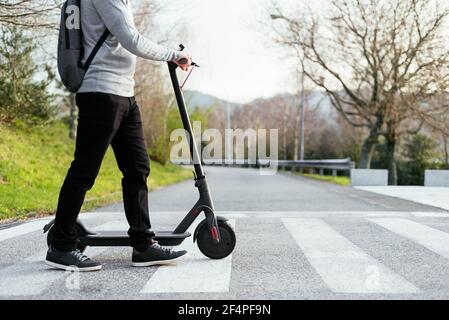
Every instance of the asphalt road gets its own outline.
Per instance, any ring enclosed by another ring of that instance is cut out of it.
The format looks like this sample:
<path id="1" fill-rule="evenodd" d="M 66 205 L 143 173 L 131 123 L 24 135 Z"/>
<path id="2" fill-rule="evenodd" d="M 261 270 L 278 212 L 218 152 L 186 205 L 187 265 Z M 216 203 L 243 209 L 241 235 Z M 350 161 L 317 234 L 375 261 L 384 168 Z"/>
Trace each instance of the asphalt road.
<path id="1" fill-rule="evenodd" d="M 46 251 L 45 238 L 40 230 L 46 219 L 0 228 L 0 299 L 7 299 L 428 299 L 449 299 L 449 213 L 439 209 L 385 196 L 290 175 L 260 176 L 258 170 L 242 169 L 206 168 L 218 214 L 228 217 L 235 226 L 238 242 L 233 255 L 225 260 L 211 261 L 202 256 L 189 238 L 183 246 L 191 250 L 190 256 L 176 266 L 156 267 L 137 269 L 130 266 L 131 248 L 89 248 L 87 253 L 104 263 L 104 271 L 84 274 L 69 273 L 48 269 L 42 261 Z M 172 229 L 197 199 L 196 190 L 190 181 L 150 193 L 152 221 L 156 229 Z M 106 230 L 126 227 L 122 203 L 103 208 L 93 213 L 82 214 L 81 218 L 88 227 Z"/>

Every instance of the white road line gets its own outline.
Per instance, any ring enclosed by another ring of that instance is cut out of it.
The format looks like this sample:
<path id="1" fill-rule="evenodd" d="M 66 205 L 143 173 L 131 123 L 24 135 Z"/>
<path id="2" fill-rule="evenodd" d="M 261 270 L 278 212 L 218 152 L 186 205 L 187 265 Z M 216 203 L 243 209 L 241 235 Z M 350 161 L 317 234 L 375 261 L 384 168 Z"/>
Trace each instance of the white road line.
<path id="1" fill-rule="evenodd" d="M 359 217 L 363 218 L 376 217 L 419 217 L 426 218 L 424 217 L 435 218 L 449 218 L 449 214 L 440 212 L 429 212 L 387 211 L 309 211 L 297 212 L 281 211 L 279 212 L 254 212 L 252 217 L 259 218 L 291 218 L 295 217 L 300 218 L 319 216 L 345 217 Z"/>
<path id="2" fill-rule="evenodd" d="M 371 219 L 369 220 L 396 234 L 413 241 L 426 248 L 448 259 L 449 259 L 449 234 L 422 224 L 406 219 Z"/>
<path id="3" fill-rule="evenodd" d="M 50 269 L 44 262 L 47 250 L 42 250 L 13 265 L 0 269 L 0 297 L 15 296 L 33 296 L 41 294 L 51 286 L 56 281 L 64 278 L 69 273 L 62 271 Z M 103 248 L 88 248 L 86 252 L 87 255 L 92 258 L 104 252 L 107 248 L 101 247 Z M 97 227 L 101 228 L 102 226 Z"/>
<path id="4" fill-rule="evenodd" d="M 51 272 L 47 270 L 47 266 L 45 266 L 43 262 L 39 261 L 31 262 L 20 263 L 4 268 L 0 270 L 0 296 L 29 296 L 41 294 L 50 284 L 64 276 L 65 272 Z M 41 258 L 45 256 L 45 252 L 42 252 Z"/>
<path id="5" fill-rule="evenodd" d="M 64 278 L 68 273 L 63 271 L 50 269 L 44 263 L 46 252 L 45 250 L 29 257 L 22 262 L 2 269 L 0 269 L 0 296 L 33 296 L 42 294 L 45 291 L 56 281 Z M 95 257 L 107 249 L 104 248 L 89 248 L 87 254 L 91 257 Z"/>
<path id="6" fill-rule="evenodd" d="M 449 213 L 433 212 L 412 212 L 411 214 L 416 217 L 420 217 L 435 218 L 447 218 L 449 217 Z"/>
<path id="7" fill-rule="evenodd" d="M 332 291 L 342 293 L 385 293 L 408 294 L 420 292 L 420 290 L 412 284 L 367 254 L 323 221 L 319 219 L 282 219 L 285 226 L 299 246 L 312 266 L 317 272 Z"/>
<path id="8" fill-rule="evenodd" d="M 410 217 L 414 216 L 419 217 L 449 218 L 449 213 L 441 212 L 431 212 L 395 211 L 219 211 L 215 214 L 231 219 L 247 219 L 251 217 L 264 218 L 300 217 L 307 216 L 318 215 L 349 216 L 372 217 L 390 217 L 394 216 L 401 217 Z M 125 217 L 124 212 L 94 212 L 81 216 L 82 221 L 87 217 L 91 219 L 103 217 L 109 215 L 116 219 L 119 217 Z M 151 215 L 164 215 L 168 214 L 179 215 L 185 215 L 187 212 L 175 211 L 169 211 L 165 212 L 157 211 L 152 211 Z M 387 208 L 392 208 L 382 204 L 378 204 Z"/>
<path id="9" fill-rule="evenodd" d="M 41 219 L 39 220 L 33 221 L 21 224 L 17 226 L 12 227 L 3 229 L 0 229 L 0 242 L 33 232 L 40 230 L 44 229 L 42 228 L 52 219 Z"/>
<path id="10" fill-rule="evenodd" d="M 87 212 L 80 215 L 80 220 L 90 219 L 103 218 L 111 216 L 115 218 L 119 217 L 123 217 L 125 220 L 125 212 Z M 245 213 L 249 213 L 247 211 L 243 212 L 237 211 L 222 211 L 220 212 L 216 212 L 217 215 L 222 216 L 228 219 L 245 219 L 250 217 Z M 149 215 L 168 215 L 166 214 L 175 215 L 185 215 L 188 213 L 184 211 L 151 211 Z M 256 213 L 255 211 L 251 213 Z"/>
<path id="11" fill-rule="evenodd" d="M 154 293 L 188 293 L 211 292 L 228 292 L 230 282 L 232 266 L 232 255 L 222 260 L 211 260 L 203 256 L 191 239 L 187 239 L 181 248 L 189 250 L 190 254 L 185 260 L 176 265 L 160 267 L 157 270 L 143 288 L 141 293 L 145 294 Z M 195 229 L 196 225 L 194 225 L 188 230 L 192 233 Z M 230 220 L 231 225 L 235 226 L 235 220 Z"/>
<path id="12" fill-rule="evenodd" d="M 230 220 L 233 219 L 233 220 L 238 219 L 248 219 L 249 217 L 248 215 L 244 213 L 235 212 L 231 212 L 219 213 L 218 211 L 217 215 L 220 216 L 221 216 Z"/>
<path id="13" fill-rule="evenodd" d="M 94 230 L 97 231 L 128 231 L 129 227 L 129 225 L 126 220 L 114 220 L 116 221 L 111 221 L 103 224 L 100 226 L 95 228 Z"/>

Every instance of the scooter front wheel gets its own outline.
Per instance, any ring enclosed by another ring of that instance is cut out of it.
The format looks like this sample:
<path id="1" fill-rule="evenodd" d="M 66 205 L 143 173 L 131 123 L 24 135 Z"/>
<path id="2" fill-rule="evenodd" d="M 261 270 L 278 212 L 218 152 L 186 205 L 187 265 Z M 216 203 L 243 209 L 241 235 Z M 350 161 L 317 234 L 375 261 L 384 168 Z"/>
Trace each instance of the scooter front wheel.
<path id="1" fill-rule="evenodd" d="M 230 224 L 224 221 L 218 221 L 219 232 L 221 239 L 220 243 L 215 243 L 212 237 L 208 224 L 206 223 L 202 225 L 198 232 L 197 241 L 198 246 L 200 251 L 207 257 L 213 259 L 222 259 L 230 255 L 233 251 L 235 247 L 236 243 L 236 237 L 235 232 Z"/>

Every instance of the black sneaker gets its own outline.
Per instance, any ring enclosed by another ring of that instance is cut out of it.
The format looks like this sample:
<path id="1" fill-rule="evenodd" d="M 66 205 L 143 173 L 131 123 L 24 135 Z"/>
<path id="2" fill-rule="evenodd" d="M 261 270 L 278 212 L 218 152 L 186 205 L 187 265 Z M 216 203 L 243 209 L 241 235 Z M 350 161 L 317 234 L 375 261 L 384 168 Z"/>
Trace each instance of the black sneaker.
<path id="1" fill-rule="evenodd" d="M 59 251 L 50 246 L 49 250 L 48 250 L 45 263 L 50 266 L 54 268 L 69 271 L 78 271 L 82 272 L 95 271 L 101 270 L 102 266 L 101 264 L 91 260 L 81 252 L 79 250 L 67 252 Z"/>
<path id="2" fill-rule="evenodd" d="M 168 248 L 162 247 L 157 243 L 153 243 L 146 251 L 140 252 L 134 248 L 132 258 L 132 265 L 135 267 L 146 267 L 151 266 L 164 265 L 174 263 L 178 261 L 188 253 L 188 252 L 184 250 L 180 251 L 174 251 Z"/>

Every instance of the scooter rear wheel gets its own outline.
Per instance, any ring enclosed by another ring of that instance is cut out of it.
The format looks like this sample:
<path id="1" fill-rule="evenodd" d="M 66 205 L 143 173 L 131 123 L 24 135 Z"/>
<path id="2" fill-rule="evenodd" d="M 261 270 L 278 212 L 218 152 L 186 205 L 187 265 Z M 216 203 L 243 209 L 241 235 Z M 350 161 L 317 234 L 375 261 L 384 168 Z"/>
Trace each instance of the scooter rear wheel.
<path id="1" fill-rule="evenodd" d="M 226 222 L 222 221 L 218 221 L 219 231 L 221 238 L 220 244 L 215 243 L 212 237 L 208 224 L 203 224 L 198 232 L 197 243 L 200 251 L 207 257 L 213 259 L 222 259 L 230 255 L 233 251 L 235 247 L 236 243 L 236 237 L 235 232 L 230 224 Z"/>

